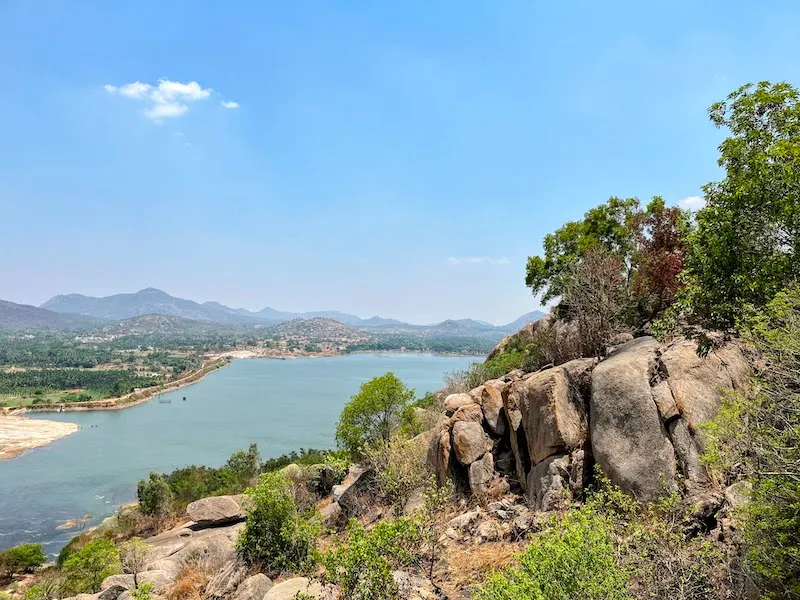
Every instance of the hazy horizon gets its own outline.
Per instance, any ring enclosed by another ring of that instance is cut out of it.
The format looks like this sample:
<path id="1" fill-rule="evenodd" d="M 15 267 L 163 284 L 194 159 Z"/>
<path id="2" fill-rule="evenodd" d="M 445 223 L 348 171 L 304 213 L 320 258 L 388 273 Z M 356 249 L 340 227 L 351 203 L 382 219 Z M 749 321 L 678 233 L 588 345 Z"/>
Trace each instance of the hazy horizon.
<path id="1" fill-rule="evenodd" d="M 720 176 L 717 147 L 725 134 L 708 121 L 707 107 L 749 81 L 800 81 L 798 4 L 780 0 L 762 12 L 745 2 L 699 3 L 684 0 L 659 7 L 624 1 L 611 6 L 590 2 L 545 5 L 521 0 L 357 5 L 337 2 L 197 4 L 188 1 L 117 3 L 8 0 L 0 5 L 0 121 L 0 227 L 6 252 L 0 253 L 0 299 L 38 306 L 56 294 L 110 295 L 154 286 L 178 297 L 258 310 L 266 306 L 293 312 L 336 310 L 367 317 L 377 314 L 417 324 L 467 317 L 502 324 L 541 307 L 523 283 L 527 256 L 539 253 L 543 236 L 612 196 L 664 197 L 670 205 L 700 206 L 703 185 Z"/>

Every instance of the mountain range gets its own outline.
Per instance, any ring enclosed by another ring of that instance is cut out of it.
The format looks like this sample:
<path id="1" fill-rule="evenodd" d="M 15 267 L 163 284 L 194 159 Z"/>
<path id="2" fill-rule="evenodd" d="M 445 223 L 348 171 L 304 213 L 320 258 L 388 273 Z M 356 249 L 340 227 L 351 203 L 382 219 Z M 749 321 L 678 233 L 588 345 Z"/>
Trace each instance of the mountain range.
<path id="1" fill-rule="evenodd" d="M 256 312 L 240 308 L 232 308 L 213 301 L 201 303 L 175 297 L 155 288 L 148 288 L 135 292 L 97 298 L 79 294 L 57 295 L 38 307 L 0 301 L 0 328 L 47 327 L 68 329 L 85 328 L 147 315 L 164 315 L 212 324 L 247 326 L 269 326 L 297 319 L 328 318 L 355 328 L 373 328 L 385 331 L 414 331 L 434 329 L 455 334 L 506 333 L 515 332 L 526 323 L 534 321 L 545 314 L 540 311 L 533 311 L 506 325 L 495 326 L 487 322 L 469 319 L 451 320 L 429 326 L 413 325 L 398 320 L 376 316 L 366 319 L 337 311 L 319 311 L 302 313 L 281 311 L 268 307 Z"/>

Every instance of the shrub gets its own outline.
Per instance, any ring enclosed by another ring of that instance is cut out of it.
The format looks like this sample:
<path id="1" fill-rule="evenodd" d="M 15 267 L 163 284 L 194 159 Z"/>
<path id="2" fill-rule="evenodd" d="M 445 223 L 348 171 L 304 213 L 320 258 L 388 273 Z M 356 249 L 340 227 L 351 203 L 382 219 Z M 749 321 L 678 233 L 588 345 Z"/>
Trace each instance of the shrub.
<path id="1" fill-rule="evenodd" d="M 611 520 L 589 507 L 584 507 L 569 512 L 551 521 L 547 527 L 536 536 L 519 558 L 519 566 L 491 576 L 475 596 L 480 600 L 549 600 L 553 599 L 620 600 L 631 598 L 626 588 L 627 575 L 617 559 L 617 550 L 613 541 Z"/>
<path id="2" fill-rule="evenodd" d="M 62 568 L 65 562 L 70 556 L 78 551 L 91 541 L 92 538 L 87 534 L 80 534 L 69 541 L 60 551 L 56 563 L 58 568 Z"/>
<path id="3" fill-rule="evenodd" d="M 237 543 L 237 548 L 240 555 L 247 563 L 259 567 L 269 573 L 275 574 L 284 571 L 302 571 L 308 568 L 314 557 L 315 551 L 317 526 L 313 521 L 300 513 L 294 499 L 288 482 L 278 473 L 262 474 L 258 486 L 248 491 L 251 504 L 245 526 Z"/>
<path id="4" fill-rule="evenodd" d="M 392 570 L 419 564 L 420 556 L 418 548 L 422 540 L 422 529 L 416 521 L 406 518 L 402 518 L 392 522 L 382 521 L 368 533 L 355 519 L 349 523 L 346 541 L 338 541 L 334 549 L 324 555 L 322 561 L 326 569 L 326 578 L 340 587 L 342 596 L 351 600 L 389 600 L 397 597 L 397 586 L 392 576 Z"/>
<path id="5" fill-rule="evenodd" d="M 762 591 L 765 598 L 800 598 L 800 450 L 800 310 L 800 286 L 796 285 L 776 296 L 763 311 L 756 313 L 749 321 L 747 337 L 760 352 L 764 363 L 756 385 L 749 390 L 730 394 L 724 398 L 721 413 L 705 428 L 710 438 L 705 459 L 711 463 L 736 474 L 743 469 L 753 483 L 749 506 L 741 513 L 744 520 L 745 566 Z"/>
<path id="6" fill-rule="evenodd" d="M 65 588 L 65 580 L 62 574 L 49 572 L 51 573 L 45 573 L 43 577 L 37 578 L 37 582 L 27 590 L 24 596 L 25 600 L 57 600 L 62 598 L 68 594 Z M 2 599 L 2 594 L 0 594 L 0 600 Z"/>
<path id="7" fill-rule="evenodd" d="M 138 574 L 144 570 L 150 550 L 149 545 L 139 538 L 133 538 L 120 545 L 119 550 L 122 569 L 124 573 L 132 574 L 134 579 L 134 586 L 138 587 Z"/>
<path id="8" fill-rule="evenodd" d="M 88 543 L 78 551 L 69 556 L 63 564 L 63 571 L 66 576 L 66 586 L 72 594 L 85 593 L 94 593 L 98 591 L 103 580 L 107 577 L 121 572 L 120 558 L 118 550 L 108 538 L 99 538 Z"/>
<path id="9" fill-rule="evenodd" d="M 164 477 L 156 473 L 150 473 L 149 481 L 140 480 L 137 486 L 137 496 L 141 512 L 147 516 L 160 517 L 166 517 L 173 513 L 173 509 L 172 504 L 173 496 L 169 486 Z"/>
<path id="10" fill-rule="evenodd" d="M 404 409 L 414 399 L 414 390 L 407 388 L 393 373 L 389 372 L 363 384 L 358 393 L 351 398 L 342 411 L 337 425 L 336 434 L 337 443 L 354 456 L 359 456 L 363 448 L 379 441 L 387 442 L 391 434 L 399 423 Z"/>
<path id="11" fill-rule="evenodd" d="M 427 450 L 427 445 L 404 439 L 398 435 L 394 435 L 386 442 L 380 442 L 365 451 L 365 459 L 375 470 L 377 484 L 382 495 L 393 507 L 397 513 L 401 512 L 406 502 L 414 491 L 426 483 L 429 473 L 425 462 Z"/>
<path id="12" fill-rule="evenodd" d="M 20 545 L 1 552 L 0 553 L 0 576 L 4 573 L 8 576 L 14 574 L 29 573 L 34 571 L 44 563 L 47 558 L 40 544 L 34 544 L 30 543 Z"/>

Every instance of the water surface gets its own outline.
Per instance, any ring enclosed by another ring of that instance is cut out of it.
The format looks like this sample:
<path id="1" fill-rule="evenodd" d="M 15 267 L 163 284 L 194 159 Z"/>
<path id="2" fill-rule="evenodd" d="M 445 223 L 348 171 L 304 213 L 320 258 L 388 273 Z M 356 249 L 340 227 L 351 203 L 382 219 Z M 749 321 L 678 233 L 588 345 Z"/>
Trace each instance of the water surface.
<path id="1" fill-rule="evenodd" d="M 363 382 L 391 370 L 420 395 L 441 388 L 444 374 L 474 362 L 475 357 L 450 357 L 414 354 L 359 354 L 334 357 L 285 360 L 237 360 L 194 385 L 162 395 L 160 399 L 119 411 L 38 414 L 33 417 L 73 422 L 81 426 L 78 432 L 10 461 L 0 461 L 0 549 L 29 541 L 42 542 L 47 553 L 55 553 L 76 533 L 55 530 L 58 524 L 90 513 L 93 524 L 112 514 L 118 505 L 134 499 L 136 482 L 151 471 L 166 472 L 189 464 L 222 465 L 231 453 L 256 441 L 264 458 L 302 448 L 332 448 L 336 421 L 343 405 Z"/>

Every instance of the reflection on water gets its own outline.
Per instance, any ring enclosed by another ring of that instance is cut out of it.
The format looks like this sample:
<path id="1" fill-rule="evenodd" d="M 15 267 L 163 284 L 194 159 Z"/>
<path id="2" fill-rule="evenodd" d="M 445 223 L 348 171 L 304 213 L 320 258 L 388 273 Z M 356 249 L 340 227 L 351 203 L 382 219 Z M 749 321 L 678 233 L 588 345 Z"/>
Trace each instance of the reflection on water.
<path id="1" fill-rule="evenodd" d="M 440 388 L 445 373 L 469 365 L 475 358 L 403 354 L 361 355 L 316 359 L 276 360 L 238 360 L 194 385 L 162 396 L 172 402 L 151 402 L 120 411 L 39 414 L 41 418 L 74 422 L 82 428 L 76 433 L 10 461 L 0 461 L 0 549 L 26 541 L 42 542 L 47 553 L 55 554 L 77 532 L 56 530 L 60 523 L 90 514 L 94 525 L 114 512 L 117 506 L 134 499 L 136 482 L 150 471 L 166 472 L 190 464 L 221 465 L 231 453 L 256 441 L 264 458 L 301 448 L 331 448 L 336 420 L 344 403 L 364 381 L 390 370 L 420 394 Z"/>

